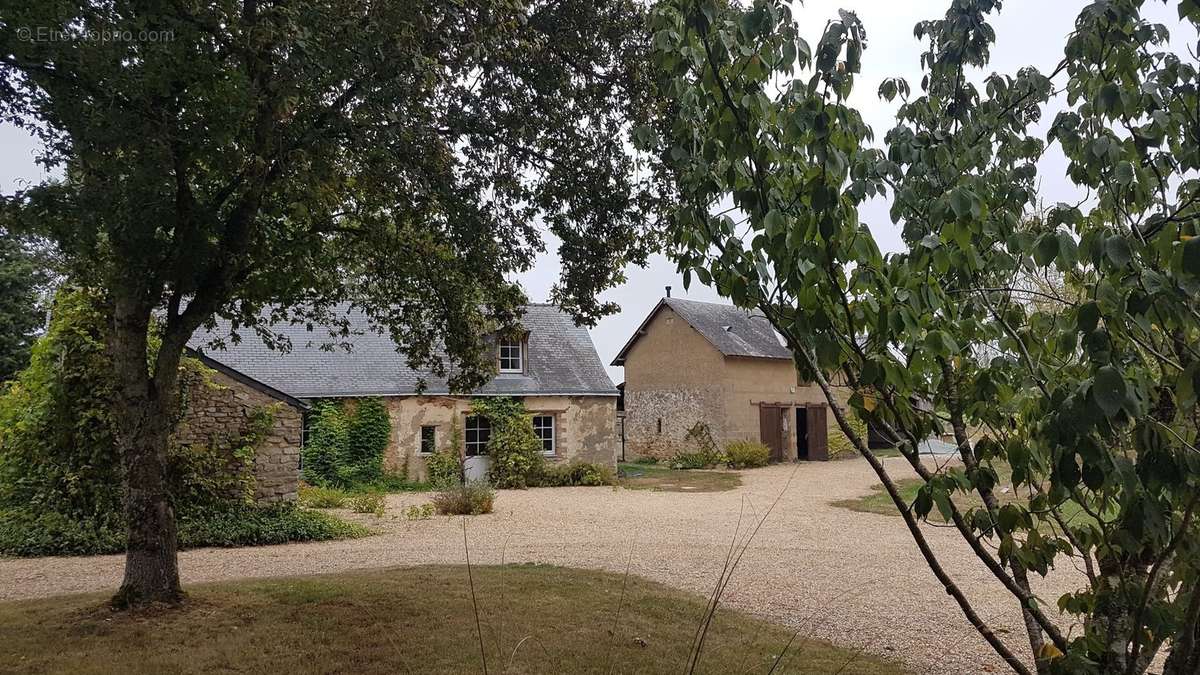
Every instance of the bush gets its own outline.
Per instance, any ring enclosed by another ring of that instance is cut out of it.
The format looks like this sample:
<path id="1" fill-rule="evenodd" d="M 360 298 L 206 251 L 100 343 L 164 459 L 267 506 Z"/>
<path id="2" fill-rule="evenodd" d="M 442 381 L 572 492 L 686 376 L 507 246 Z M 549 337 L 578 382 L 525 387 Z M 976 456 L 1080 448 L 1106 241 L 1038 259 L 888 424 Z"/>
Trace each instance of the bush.
<path id="1" fill-rule="evenodd" d="M 124 525 L 120 521 L 106 523 L 100 520 L 78 520 L 53 511 L 35 514 L 23 510 L 0 512 L 0 554 L 18 556 L 83 555 L 123 552 L 125 548 L 126 536 Z"/>
<path id="2" fill-rule="evenodd" d="M 536 482 L 536 486 L 547 487 L 572 486 L 589 486 L 612 485 L 616 484 L 616 477 L 612 468 L 606 465 L 580 462 L 573 462 L 565 464 L 553 464 L 545 466 Z"/>
<path id="3" fill-rule="evenodd" d="M 447 487 L 433 496 L 433 505 L 438 514 L 449 515 L 476 515 L 490 513 L 493 509 L 495 494 L 491 486 L 483 481 L 471 481 L 466 483 Z"/>
<path id="4" fill-rule="evenodd" d="M 289 503 L 279 503 L 263 506 L 245 506 L 214 510 L 181 517 L 179 521 L 180 548 L 255 546 L 307 541 L 316 541 L 367 536 L 370 532 L 362 526 L 346 522 L 331 515 L 298 507 Z"/>
<path id="5" fill-rule="evenodd" d="M 669 462 L 672 469 L 708 469 L 726 463 L 726 458 L 717 446 L 707 425 L 702 422 L 697 422 L 687 433 L 685 441 L 694 449 L 677 453 Z"/>
<path id="6" fill-rule="evenodd" d="M 180 549 L 215 546 L 232 547 L 315 541 L 366 536 L 370 532 L 361 526 L 343 521 L 332 516 L 285 503 L 264 506 L 238 505 L 183 514 L 178 519 Z M 52 512 L 34 515 L 24 511 L 0 512 L 0 554 L 19 556 L 118 554 L 126 549 L 124 525 L 115 526 L 94 520 L 77 520 Z"/>
<path id="7" fill-rule="evenodd" d="M 444 445 L 433 454 L 425 457 L 425 461 L 428 481 L 435 490 L 463 483 L 463 460 L 458 443 L 460 438 L 457 419 L 452 419 L 448 436 L 444 440 Z"/>
<path id="8" fill-rule="evenodd" d="M 735 469 L 759 467 L 765 466 L 769 463 L 770 455 L 770 448 L 759 442 L 744 440 L 736 440 L 729 443 L 725 449 L 728 466 Z"/>
<path id="9" fill-rule="evenodd" d="M 472 414 L 483 416 L 489 421 L 491 433 L 488 443 L 488 454 L 491 460 L 489 476 L 496 487 L 522 489 L 534 484 L 541 474 L 545 463 L 541 442 L 533 430 L 532 420 L 521 401 L 508 397 L 478 398 L 472 402 Z"/>
<path id="10" fill-rule="evenodd" d="M 385 500 L 383 495 L 378 493 L 362 493 L 352 497 L 349 502 L 351 510 L 356 513 L 373 514 L 378 517 L 383 517 L 385 510 Z"/>
<path id="11" fill-rule="evenodd" d="M 423 520 L 431 518 L 435 511 L 434 505 L 430 503 L 418 505 L 411 505 L 405 508 L 403 512 L 404 517 L 408 520 Z"/>
<path id="12" fill-rule="evenodd" d="M 350 495 L 339 489 L 302 484 L 299 489 L 298 499 L 301 506 L 312 508 L 343 508 Z"/>
<path id="13" fill-rule="evenodd" d="M 835 425 L 828 434 L 828 453 L 830 459 L 848 457 L 857 454 L 857 450 L 846 435 L 841 431 L 840 427 Z M 869 437 L 867 423 L 852 412 L 847 417 L 849 424 L 861 438 L 865 440 Z"/>

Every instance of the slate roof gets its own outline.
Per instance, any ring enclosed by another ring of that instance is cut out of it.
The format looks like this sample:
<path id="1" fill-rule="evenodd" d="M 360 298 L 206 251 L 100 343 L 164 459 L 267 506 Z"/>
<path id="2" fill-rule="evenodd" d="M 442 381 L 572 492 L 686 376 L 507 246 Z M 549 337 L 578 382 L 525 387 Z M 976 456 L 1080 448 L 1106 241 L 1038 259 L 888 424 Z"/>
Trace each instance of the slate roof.
<path id="1" fill-rule="evenodd" d="M 347 307 L 344 311 L 351 324 L 350 350 L 321 348 L 330 342 L 327 328 L 317 326 L 310 332 L 305 325 L 279 324 L 271 329 L 291 340 L 291 351 L 275 351 L 251 334 L 237 344 L 227 344 L 225 349 L 203 349 L 212 339 L 228 336 L 228 324 L 220 324 L 211 334 L 197 333 L 189 345 L 209 358 L 296 398 L 408 395 L 417 393 L 418 381 L 425 378 L 425 394 L 450 394 L 445 379 L 409 368 L 389 335 L 379 333 L 361 311 Z M 586 329 L 575 325 L 570 316 L 550 304 L 526 305 L 522 325 L 528 331 L 527 374 L 500 374 L 472 394 L 481 395 L 589 395 L 616 396 L 618 392 L 610 380 Z"/>
<path id="2" fill-rule="evenodd" d="M 669 298 L 664 298 L 655 307 L 612 362 L 614 366 L 624 365 L 625 356 L 640 336 L 644 334 L 647 325 L 664 306 L 669 307 L 725 356 L 782 359 L 792 359 L 792 353 L 781 342 L 768 321 L 760 311 L 749 311 L 730 305 Z"/>

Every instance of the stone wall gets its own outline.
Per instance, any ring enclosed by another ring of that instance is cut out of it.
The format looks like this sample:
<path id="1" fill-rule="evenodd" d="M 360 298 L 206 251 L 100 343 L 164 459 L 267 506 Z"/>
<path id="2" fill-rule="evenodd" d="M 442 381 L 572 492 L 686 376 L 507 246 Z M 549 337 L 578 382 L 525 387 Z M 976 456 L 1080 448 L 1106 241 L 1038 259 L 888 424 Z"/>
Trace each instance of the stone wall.
<path id="1" fill-rule="evenodd" d="M 252 431 L 256 411 L 268 408 L 272 416 L 272 426 L 258 447 L 255 458 L 256 499 L 267 502 L 296 499 L 298 489 L 302 427 L 302 414 L 300 410 L 220 372 L 206 369 L 186 376 L 186 411 L 176 430 L 173 440 L 176 444 L 228 449 Z"/>
<path id="2" fill-rule="evenodd" d="M 668 459 L 682 451 L 695 449 L 685 440 L 688 433 L 699 421 L 707 424 L 714 439 L 719 442 L 725 437 L 726 423 L 722 389 L 718 387 L 704 388 L 686 388 L 655 390 L 625 390 L 625 420 L 626 454 L 628 458 L 651 457 L 662 460 Z"/>
<path id="3" fill-rule="evenodd" d="M 614 467 L 620 451 L 620 440 L 615 426 L 616 414 L 616 396 L 532 396 L 520 397 L 530 414 L 555 416 L 556 454 L 546 460 L 553 462 L 577 461 L 606 464 Z M 402 471 L 412 480 L 426 480 L 425 456 L 420 453 L 420 435 L 422 426 L 435 426 L 435 445 L 438 450 L 451 444 L 461 449 L 463 442 L 463 427 L 471 406 L 471 397 L 439 396 L 398 396 L 385 399 L 392 425 L 392 434 L 385 456 L 385 467 L 390 471 Z"/>

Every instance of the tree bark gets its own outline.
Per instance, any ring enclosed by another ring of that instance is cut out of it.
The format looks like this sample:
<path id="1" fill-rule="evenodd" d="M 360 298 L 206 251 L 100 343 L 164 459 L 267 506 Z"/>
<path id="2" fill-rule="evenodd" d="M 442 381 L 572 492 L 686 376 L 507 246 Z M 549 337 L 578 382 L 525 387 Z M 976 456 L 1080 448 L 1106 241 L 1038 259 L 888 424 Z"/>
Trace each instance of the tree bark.
<path id="1" fill-rule="evenodd" d="M 117 443 L 124 470 L 124 508 L 128 534 L 124 580 L 112 603 L 116 608 L 128 608 L 157 603 L 178 604 L 183 598 L 177 567 L 177 528 L 167 482 L 167 446 L 176 408 L 179 353 L 173 357 L 160 353 L 156 369 L 168 366 L 170 372 L 156 372 L 152 378 L 148 369 L 147 339 L 151 313 L 149 303 L 117 299 L 108 344 L 117 380 L 116 397 L 114 404 Z"/>

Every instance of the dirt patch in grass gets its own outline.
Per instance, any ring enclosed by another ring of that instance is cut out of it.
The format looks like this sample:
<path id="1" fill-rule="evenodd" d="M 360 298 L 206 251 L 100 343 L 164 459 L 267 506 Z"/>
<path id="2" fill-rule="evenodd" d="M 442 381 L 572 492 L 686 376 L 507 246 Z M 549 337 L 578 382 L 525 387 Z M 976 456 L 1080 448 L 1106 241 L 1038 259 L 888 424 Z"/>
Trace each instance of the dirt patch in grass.
<path id="1" fill-rule="evenodd" d="M 676 673 L 685 669 L 695 628 L 704 611 L 705 599 L 633 576 L 624 583 L 623 575 L 545 566 L 513 565 L 471 569 L 484 641 L 481 655 L 466 567 L 424 567 L 194 586 L 185 607 L 124 615 L 98 609 L 107 596 L 81 595 L 0 604 L 0 663 L 4 672 L 142 673 L 235 671 L 242 673 L 481 673 L 484 656 L 492 673 Z M 707 636 L 698 672 L 766 672 L 792 635 L 784 628 L 721 607 Z M 908 672 L 896 664 L 820 642 L 797 639 L 785 653 L 777 673 L 899 674 Z"/>
<path id="2" fill-rule="evenodd" d="M 672 469 L 666 466 L 650 464 L 623 463 L 619 465 L 618 485 L 630 489 L 677 492 L 714 492 L 731 490 L 741 485 L 740 477 L 736 472 L 724 470 L 694 470 Z"/>

